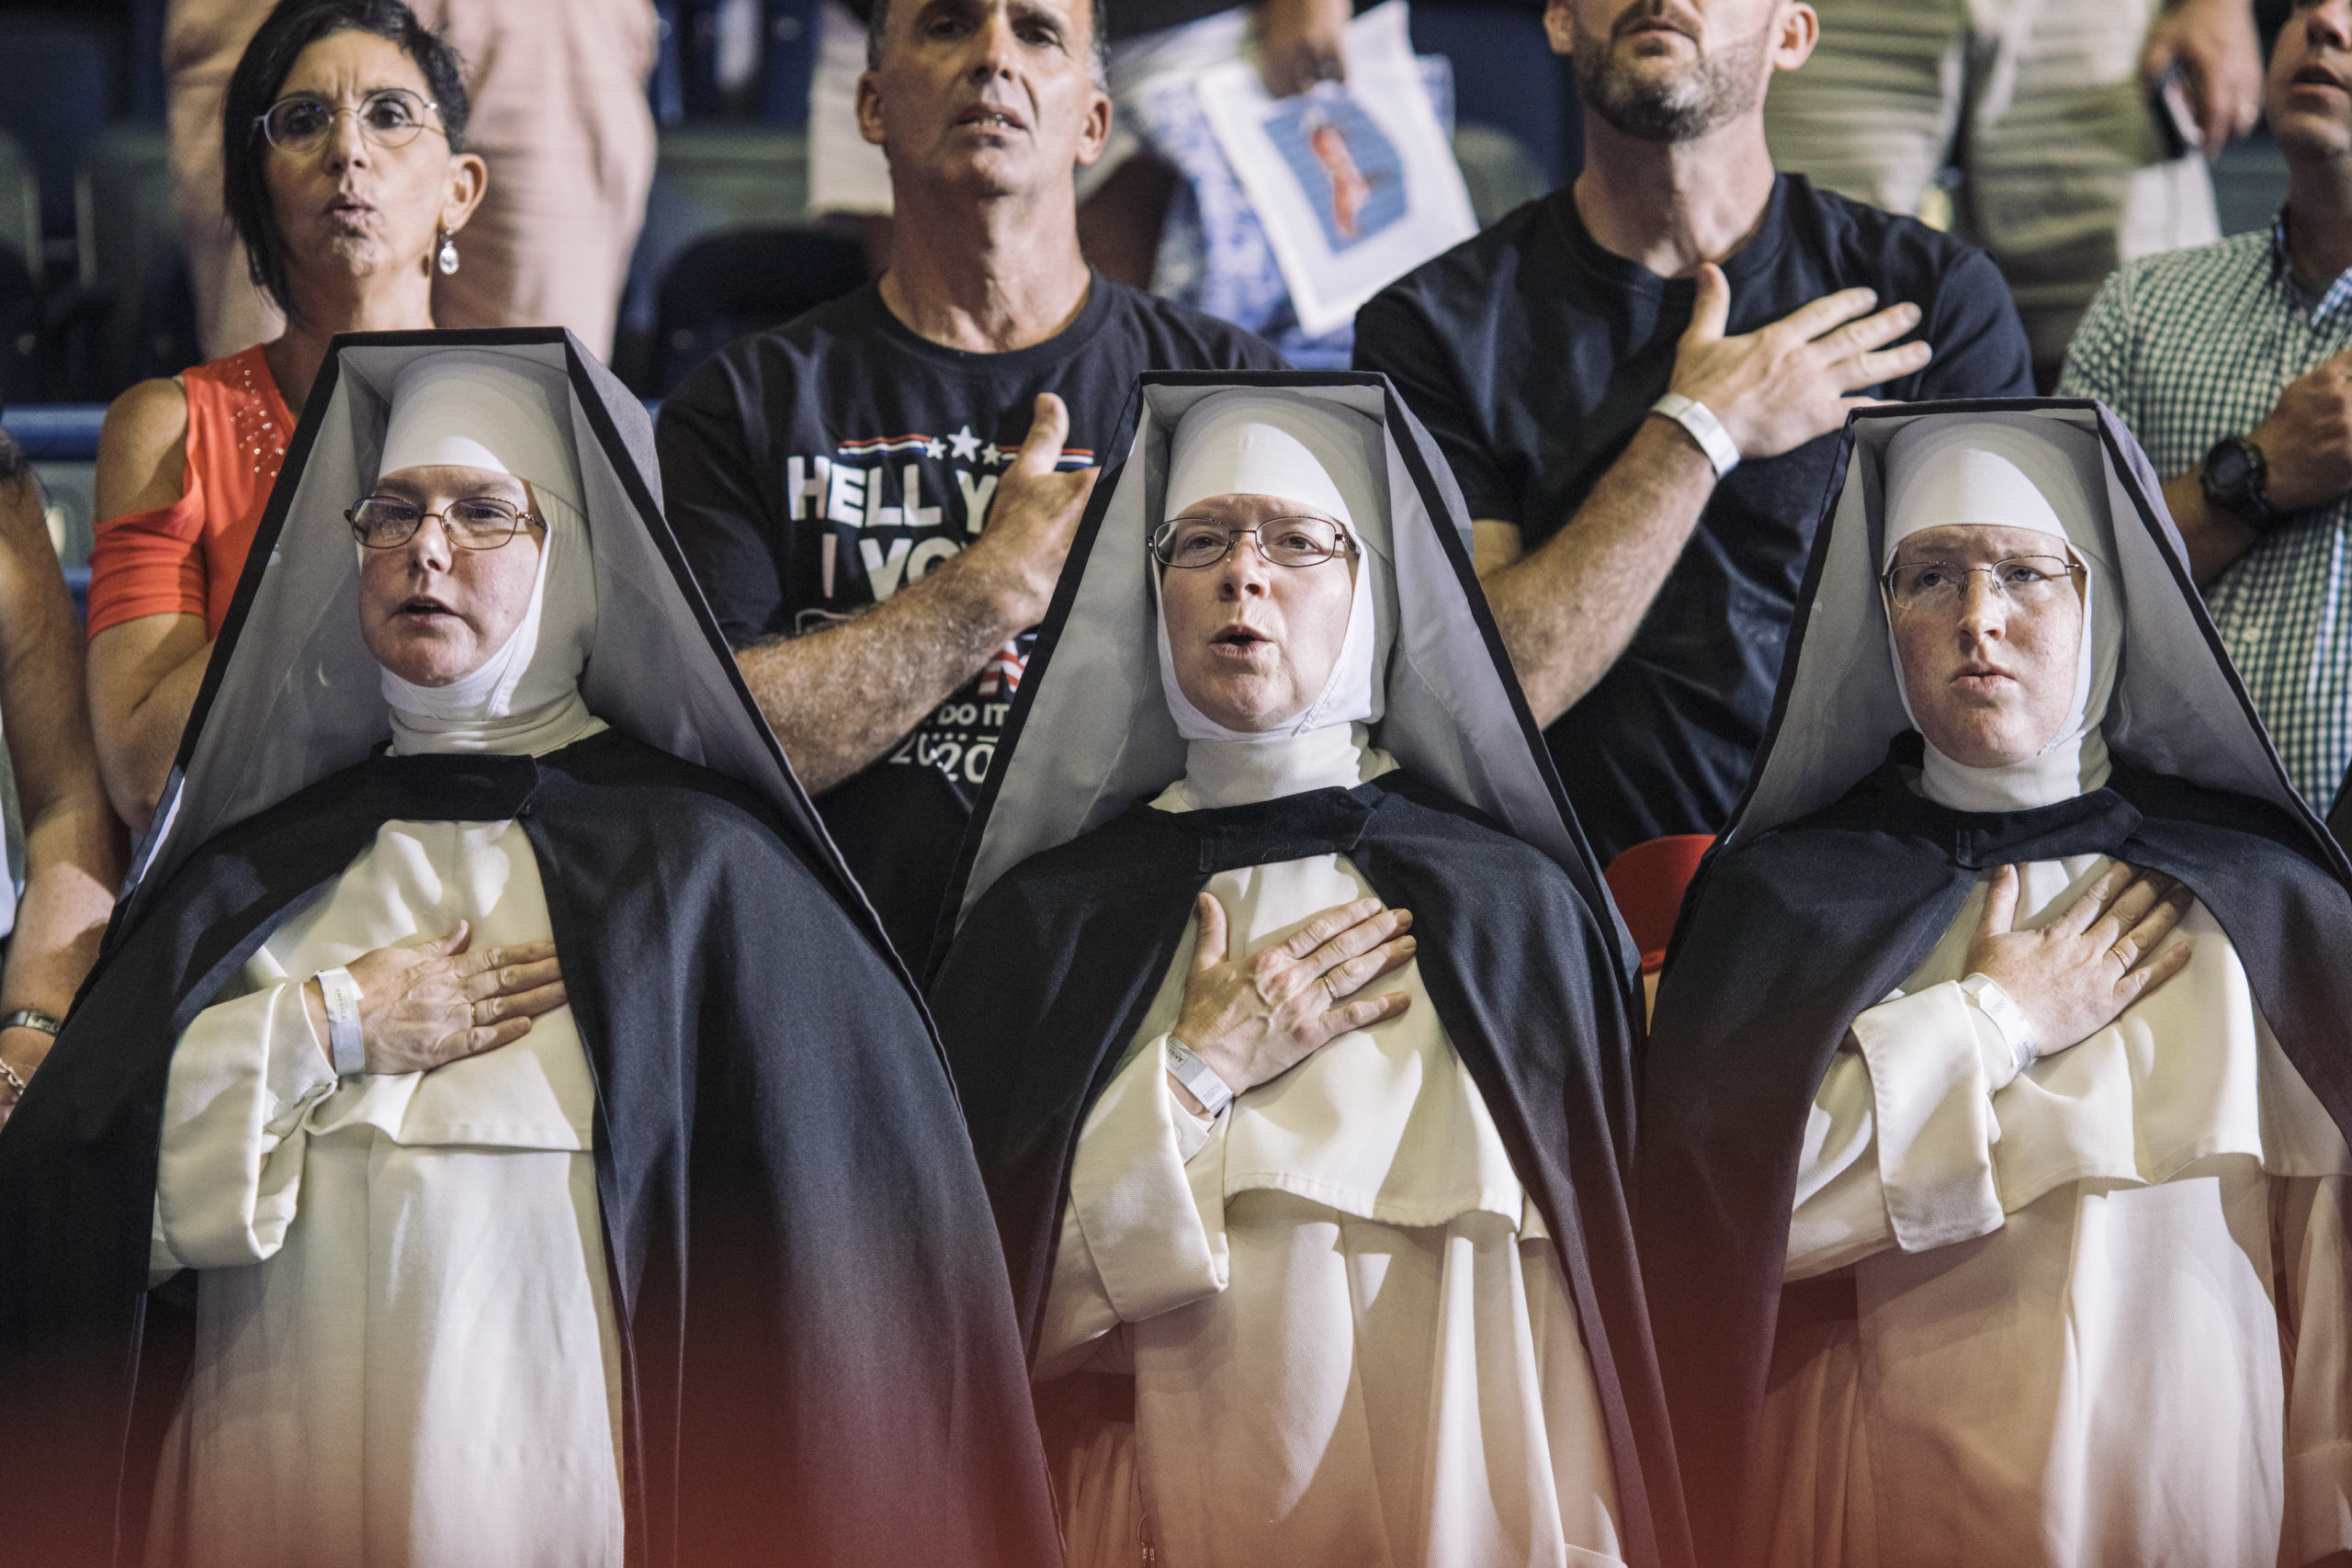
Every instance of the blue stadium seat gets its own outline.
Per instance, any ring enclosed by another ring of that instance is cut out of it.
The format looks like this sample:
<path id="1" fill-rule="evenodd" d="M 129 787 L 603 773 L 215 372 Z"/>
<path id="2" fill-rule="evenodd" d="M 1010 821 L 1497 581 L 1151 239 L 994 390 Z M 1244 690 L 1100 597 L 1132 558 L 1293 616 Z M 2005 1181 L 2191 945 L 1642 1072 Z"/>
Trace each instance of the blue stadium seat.
<path id="1" fill-rule="evenodd" d="M 651 392 L 663 396 L 705 357 L 741 335 L 781 323 L 861 286 L 867 276 L 862 247 L 854 239 L 812 228 L 728 229 L 702 237 L 679 254 L 664 274 L 659 290 L 657 355 Z"/>
<path id="2" fill-rule="evenodd" d="M 727 228 L 777 228 L 801 223 L 806 214 L 808 180 L 806 134 L 761 126 L 738 124 L 666 126 L 661 133 L 655 175 L 622 301 L 613 363 L 616 373 L 641 394 L 658 393 L 657 294 L 673 263 L 699 237 Z"/>
<path id="3" fill-rule="evenodd" d="M 138 379 L 172 375 L 200 361 L 195 302 L 187 266 L 180 251 L 166 132 L 160 124 L 123 120 L 107 127 L 96 137 L 77 173 L 77 245 L 82 280 L 96 292 L 103 319 L 90 395 L 111 397 Z"/>
<path id="4" fill-rule="evenodd" d="M 0 11 L 0 128 L 16 136 L 31 159 L 40 183 L 43 230 L 48 236 L 62 240 L 73 234 L 75 224 L 74 181 L 78 164 L 101 128 L 114 116 L 120 73 L 114 63 L 115 38 L 102 22 L 52 14 Z"/>

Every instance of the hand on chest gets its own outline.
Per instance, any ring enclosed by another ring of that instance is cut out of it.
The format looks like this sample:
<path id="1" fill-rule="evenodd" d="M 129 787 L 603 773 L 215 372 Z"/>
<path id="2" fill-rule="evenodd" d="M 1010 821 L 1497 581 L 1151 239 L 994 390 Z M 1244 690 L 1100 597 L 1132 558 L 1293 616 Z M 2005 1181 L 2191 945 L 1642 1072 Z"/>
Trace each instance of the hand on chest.
<path id="1" fill-rule="evenodd" d="M 444 936 L 462 919 L 470 925 L 469 952 L 554 937 L 550 915 L 535 852 L 519 823 L 387 822 L 348 869 L 275 933 L 249 967 L 256 982 L 301 979 L 379 948 Z M 538 1016 L 521 1041 L 423 1073 L 355 1079 L 339 1089 L 313 1113 L 314 1134 L 364 1122 L 403 1145 L 463 1144 L 514 1147 L 585 1149 L 592 1145 L 595 1090 L 571 1009 L 567 1005 Z M 569 964 L 584 963 L 589 954 L 558 953 Z"/>

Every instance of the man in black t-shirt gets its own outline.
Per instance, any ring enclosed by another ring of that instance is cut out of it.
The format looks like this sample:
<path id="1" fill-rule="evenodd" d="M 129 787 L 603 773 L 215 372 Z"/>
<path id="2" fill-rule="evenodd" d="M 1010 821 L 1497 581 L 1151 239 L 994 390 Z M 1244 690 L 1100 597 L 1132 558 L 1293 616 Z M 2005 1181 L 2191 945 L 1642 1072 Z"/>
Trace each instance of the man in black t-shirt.
<path id="1" fill-rule="evenodd" d="M 1984 254 L 1918 224 L 1815 189 L 1799 175 L 1776 175 L 1764 143 L 1760 107 L 1770 73 L 1800 66 L 1817 35 L 1811 6 L 1790 0 L 1552 0 L 1545 18 L 1555 49 L 1573 57 L 1585 100 L 1587 159 L 1579 178 L 1396 283 L 1358 314 L 1355 363 L 1387 373 L 1446 452 L 1476 520 L 1478 568 L 1503 636 L 1586 830 L 1605 860 L 1652 837 L 1718 830 L 1742 790 L 1770 712 L 1787 630 L 1846 412 L 1867 396 L 1903 400 L 2031 395 L 2029 348 L 2003 279 Z"/>
<path id="2" fill-rule="evenodd" d="M 877 284 L 729 347 L 690 375 L 660 412 L 658 441 L 667 513 L 755 697 L 905 958 L 920 971 L 960 838 L 1020 681 L 1032 627 L 1042 619 L 1095 473 L 1092 468 L 1143 369 L 1277 367 L 1274 351 L 1241 331 L 1091 275 L 1076 243 L 1072 168 L 1099 155 L 1109 130 L 1087 0 L 898 0 L 886 10 L 881 62 L 860 80 L 860 127 L 888 153 L 897 212 L 889 267 Z"/>

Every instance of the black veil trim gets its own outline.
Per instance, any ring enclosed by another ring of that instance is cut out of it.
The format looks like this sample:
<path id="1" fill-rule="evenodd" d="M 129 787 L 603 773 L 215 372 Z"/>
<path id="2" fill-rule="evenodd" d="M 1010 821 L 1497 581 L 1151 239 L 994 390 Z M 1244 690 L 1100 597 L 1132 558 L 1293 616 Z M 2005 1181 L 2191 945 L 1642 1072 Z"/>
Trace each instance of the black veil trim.
<path id="1" fill-rule="evenodd" d="M 1004 761 L 1016 752 L 1086 579 L 1086 568 L 1136 451 L 1148 389 L 1156 387 L 1267 389 L 1341 388 L 1378 389 L 1383 401 L 1382 425 L 1388 448 L 1399 457 L 1434 525 L 1440 550 L 1457 578 L 1472 624 L 1498 675 L 1521 739 L 1573 848 L 1575 863 L 1566 867 L 1592 908 L 1603 912 L 1608 942 L 1628 994 L 1638 993 L 1638 956 L 1524 696 L 1464 543 L 1469 525 L 1463 496 L 1428 433 L 1383 373 L 1356 371 L 1164 371 L 1142 374 L 1115 429 L 1111 450 L 1119 454 L 1094 487 L 1008 720 L 996 767 L 991 769 L 956 855 L 925 970 L 926 985 L 935 980 L 969 897 L 971 881 L 1009 771 Z"/>
<path id="2" fill-rule="evenodd" d="M 921 1004 L 920 989 L 910 964 L 896 952 L 755 702 L 662 513 L 657 489 L 650 423 L 639 451 L 613 414 L 616 399 L 639 408 L 636 399 L 562 327 L 338 333 L 311 389 L 207 668 L 152 825 L 136 848 L 125 892 L 110 922 L 102 955 L 119 945 L 119 933 L 142 915 L 163 879 L 147 874 L 170 831 L 198 745 L 284 532 L 304 473 L 340 390 L 346 350 L 377 348 L 537 348 L 562 345 L 566 381 L 601 450 L 712 655 L 783 782 L 782 798 L 772 800 L 786 828 L 799 838 L 812 865 Z"/>

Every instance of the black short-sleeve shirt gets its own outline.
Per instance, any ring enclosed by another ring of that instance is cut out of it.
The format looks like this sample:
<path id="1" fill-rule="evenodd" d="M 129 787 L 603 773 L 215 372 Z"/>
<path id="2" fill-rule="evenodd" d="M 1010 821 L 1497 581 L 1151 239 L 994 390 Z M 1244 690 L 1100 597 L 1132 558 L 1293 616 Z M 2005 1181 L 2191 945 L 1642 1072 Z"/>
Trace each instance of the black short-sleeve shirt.
<path id="1" fill-rule="evenodd" d="M 1606 251 L 1589 234 L 1566 188 L 1528 205 L 1377 295 L 1358 315 L 1354 363 L 1387 374 L 1447 455 L 1474 517 L 1515 523 L 1531 553 L 1567 522 L 1668 385 L 1678 341 L 1690 321 L 1696 288 Z M 1768 718 L 1796 595 L 1832 473 L 1834 434 L 1775 458 L 1742 462 L 1714 491 L 1691 538 L 1619 661 L 1546 735 L 1583 826 L 1602 858 L 1656 836 L 1718 831 L 1744 787 Z M 1934 357 L 1925 371 L 1867 392 L 1902 400 L 2032 395 L 2029 348 L 2004 279 L 1983 253 L 1918 223 L 1814 188 L 1803 176 L 1781 175 L 1758 231 L 1724 265 L 1732 291 L 1728 333 L 1750 333 L 1825 295 L 1856 285 L 1877 289 L 1881 303 L 1917 302 Z"/>
<path id="2" fill-rule="evenodd" d="M 1240 329 L 1096 276 L 1079 318 L 1049 341 L 1006 354 L 965 353 L 929 342 L 897 321 L 873 284 L 780 327 L 741 339 L 692 372 L 659 412 L 657 442 L 667 516 L 724 634 L 737 649 L 820 628 L 879 602 L 958 552 L 981 528 L 993 491 L 1028 431 L 1037 393 L 1060 395 L 1072 417 L 1063 468 L 1095 465 L 1143 370 L 1281 367 L 1275 350 Z M 904 956 L 920 971 L 956 851 L 1021 679 L 1032 637 L 1023 633 L 877 762 L 818 799 L 820 811 Z"/>

